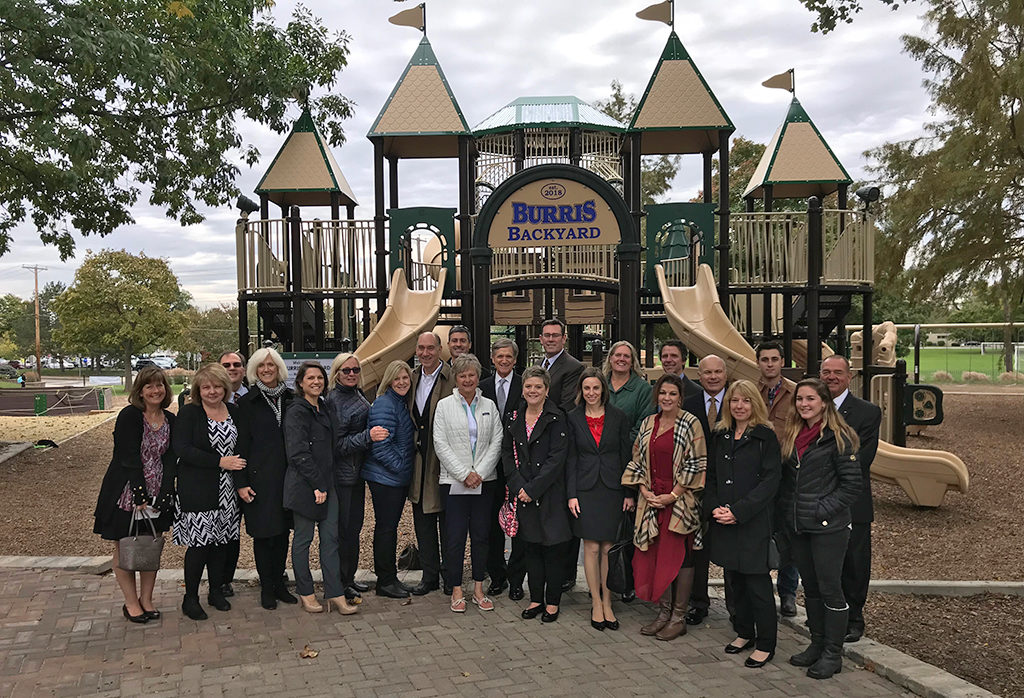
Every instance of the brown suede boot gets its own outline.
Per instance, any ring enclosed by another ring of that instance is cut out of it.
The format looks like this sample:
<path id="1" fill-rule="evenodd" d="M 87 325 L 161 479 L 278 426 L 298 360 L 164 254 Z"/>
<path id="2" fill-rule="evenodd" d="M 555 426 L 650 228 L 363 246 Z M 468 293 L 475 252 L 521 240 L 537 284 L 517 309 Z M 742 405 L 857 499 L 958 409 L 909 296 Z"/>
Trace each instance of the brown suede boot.
<path id="1" fill-rule="evenodd" d="M 659 640 L 668 641 L 673 640 L 682 635 L 686 634 L 686 622 L 685 618 L 694 576 L 694 567 L 689 567 L 681 569 L 673 583 L 674 597 L 671 616 L 667 624 L 654 635 Z"/>
<path id="2" fill-rule="evenodd" d="M 641 634 L 647 636 L 654 636 L 668 623 L 672 612 L 674 585 L 670 584 L 665 591 L 659 600 L 659 612 L 657 617 L 650 623 L 641 627 Z"/>

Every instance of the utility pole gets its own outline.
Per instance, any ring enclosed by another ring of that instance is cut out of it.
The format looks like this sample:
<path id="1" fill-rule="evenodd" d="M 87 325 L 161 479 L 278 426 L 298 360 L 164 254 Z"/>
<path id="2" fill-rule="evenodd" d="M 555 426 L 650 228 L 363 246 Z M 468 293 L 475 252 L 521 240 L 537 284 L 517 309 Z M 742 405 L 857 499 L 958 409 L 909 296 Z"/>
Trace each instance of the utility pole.
<path id="1" fill-rule="evenodd" d="M 32 266 L 26 265 L 21 265 L 26 269 L 33 271 L 35 280 L 35 301 L 34 305 L 35 309 L 35 345 L 36 371 L 39 381 L 43 380 L 41 372 L 42 367 L 41 360 L 40 337 L 40 314 L 39 293 L 38 274 L 40 270 L 45 271 L 48 269 L 37 265 Z"/>

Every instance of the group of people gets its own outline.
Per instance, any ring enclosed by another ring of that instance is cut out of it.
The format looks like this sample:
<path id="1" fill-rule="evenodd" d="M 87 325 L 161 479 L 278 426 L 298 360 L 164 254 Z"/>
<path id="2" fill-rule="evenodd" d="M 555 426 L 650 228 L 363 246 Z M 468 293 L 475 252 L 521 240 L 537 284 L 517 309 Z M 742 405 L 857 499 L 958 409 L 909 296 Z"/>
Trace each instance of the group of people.
<path id="1" fill-rule="evenodd" d="M 567 352 L 565 323 L 553 318 L 541 326 L 542 361 L 518 374 L 516 342 L 500 338 L 490 348 L 491 372 L 473 355 L 470 331 L 458 325 L 449 332 L 450 362 L 441 361 L 441 339 L 430 331 L 417 337 L 415 370 L 400 360 L 387 365 L 371 404 L 361 389 L 359 358 L 350 353 L 337 355 L 328 373 L 318 362 L 302 363 L 291 386 L 278 352 L 263 347 L 248 360 L 231 351 L 195 373 L 188 403 L 175 415 L 167 410 L 172 392 L 161 369 L 142 369 L 114 429 L 114 452 L 95 511 L 95 531 L 114 543 L 114 572 L 125 598 L 123 613 L 133 623 L 160 618 L 152 600 L 155 572 L 129 573 L 118 566 L 118 542 L 136 519 L 149 518 L 160 532 L 174 525 L 173 541 L 186 547 L 184 614 L 205 620 L 198 589 L 204 568 L 209 578 L 208 605 L 229 611 L 242 517 L 252 539 L 264 609 L 297 602 L 308 612 L 355 613 L 368 587 L 356 581 L 366 486 L 374 509 L 373 562 L 377 596 L 403 598 L 443 589 L 452 612 L 465 614 L 469 602 L 485 613 L 506 589 L 514 602 L 530 595 L 521 617 L 557 622 L 562 594 L 575 584 L 580 548 L 591 601 L 591 626 L 598 631 L 619 629 L 608 584 L 609 550 L 625 536 L 630 537 L 621 599 L 657 602 L 658 614 L 640 633 L 671 641 L 704 620 L 709 606 L 707 583 L 709 560 L 725 569 L 726 600 L 736 637 L 724 650 L 733 655 L 752 649 L 745 666 L 761 667 L 774 657 L 777 623 L 770 571 L 778 568 L 782 614 L 793 614 L 797 580 L 802 577 L 812 645 L 789 660 L 820 679 L 840 671 L 842 642 L 860 638 L 870 565 L 871 496 L 867 475 L 878 439 L 879 409 L 849 394 L 850 368 L 843 356 L 822 361 L 821 376 L 793 384 L 781 377 L 782 347 L 770 341 L 757 348 L 761 382 L 728 381 L 725 361 L 713 355 L 699 361 L 697 384 L 682 374 L 687 349 L 674 339 L 661 346 L 662 375 L 651 387 L 630 342 L 613 343 L 602 368 L 586 367 Z M 411 505 L 422 577 L 416 586 L 405 586 L 397 575 L 398 525 L 407 499 Z M 317 530 L 324 602 L 315 597 L 308 557 Z M 297 599 L 284 585 L 290 531 Z M 462 588 L 468 537 L 472 591 Z M 504 553 L 510 511 L 515 524 L 510 555 Z"/>

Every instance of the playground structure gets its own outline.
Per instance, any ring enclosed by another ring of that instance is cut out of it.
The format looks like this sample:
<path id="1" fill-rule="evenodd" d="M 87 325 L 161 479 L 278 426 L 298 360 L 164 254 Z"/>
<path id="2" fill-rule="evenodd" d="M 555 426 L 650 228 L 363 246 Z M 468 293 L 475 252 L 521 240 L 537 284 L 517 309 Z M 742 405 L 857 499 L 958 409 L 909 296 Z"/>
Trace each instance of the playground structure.
<path id="1" fill-rule="evenodd" d="M 521 348 L 520 365 L 528 362 L 528 346 L 543 318 L 557 316 L 568 324 L 568 349 L 578 356 L 622 338 L 634 343 L 653 367 L 656 327 L 667 322 L 696 357 L 714 353 L 725 359 L 731 377 L 759 378 L 752 343 L 772 337 L 783 343 L 787 376 L 816 373 L 821 357 L 853 349 L 857 391 L 882 404 L 887 433 L 900 445 L 880 444 L 872 476 L 901 486 L 916 505 L 939 506 L 947 488 L 966 492 L 969 480 L 963 463 L 952 454 L 903 448 L 906 424 L 938 423 L 942 410 L 906 412 L 903 403 L 905 376 L 894 362 L 895 331 L 875 334 L 871 303 L 874 274 L 874 226 L 870 214 L 846 206 L 850 178 L 795 96 L 744 193 L 745 213 L 729 211 L 729 139 L 734 126 L 673 28 L 629 124 L 618 122 L 576 97 L 520 97 L 470 129 L 425 33 L 367 135 L 374 147 L 374 217 L 355 220 L 356 199 L 307 109 L 303 112 L 256 190 L 260 202 L 244 208 L 236 229 L 240 345 L 276 342 L 292 353 L 354 350 L 362 362 L 364 389 L 375 385 L 389 360 L 410 360 L 418 333 L 463 323 L 472 330 L 477 351 L 484 354 L 494 327 L 508 328 Z M 642 205 L 642 157 L 661 154 L 702 155 L 703 201 Z M 401 159 L 454 157 L 458 164 L 458 208 L 399 206 Z M 860 332 L 847 347 L 847 321 L 856 295 L 862 297 Z M 775 211 L 779 199 L 808 199 L 806 211 Z M 303 218 L 304 207 L 330 207 L 329 220 Z M 718 191 L 712 191 L 713 157 L 720 160 Z M 255 303 L 257 327 L 248 327 L 248 304 Z M 281 218 L 270 218 L 270 203 L 280 207 Z M 835 195 L 834 207 L 825 209 L 821 201 Z"/>

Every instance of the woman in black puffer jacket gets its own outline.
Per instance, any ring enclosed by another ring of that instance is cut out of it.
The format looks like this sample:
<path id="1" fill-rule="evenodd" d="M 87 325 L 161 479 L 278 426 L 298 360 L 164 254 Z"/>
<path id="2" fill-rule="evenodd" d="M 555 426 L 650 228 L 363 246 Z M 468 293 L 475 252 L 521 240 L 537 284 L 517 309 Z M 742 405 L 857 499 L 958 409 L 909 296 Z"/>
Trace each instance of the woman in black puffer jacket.
<path id="1" fill-rule="evenodd" d="M 842 591 L 841 574 L 850 531 L 850 505 L 858 498 L 861 487 L 861 474 L 858 459 L 858 437 L 837 412 L 827 386 L 815 377 L 797 383 L 794 399 L 795 410 L 791 417 L 782 448 L 782 455 L 785 460 L 777 510 L 783 546 L 788 545 L 804 584 L 806 609 L 812 640 L 810 647 L 790 658 L 791 665 L 808 667 L 807 676 L 820 679 L 829 678 L 842 668 L 842 647 L 847 625 L 848 608 Z"/>
<path id="2" fill-rule="evenodd" d="M 370 404 L 362 392 L 360 376 L 361 368 L 358 358 L 352 353 L 341 353 L 333 359 L 328 382 L 330 389 L 325 398 L 328 407 L 335 419 L 337 430 L 334 463 L 334 482 L 339 502 L 338 545 L 341 578 L 347 600 L 352 603 L 361 603 L 360 593 L 368 590 L 367 586 L 357 582 L 354 577 L 358 567 L 361 530 L 364 518 L 365 484 L 361 473 L 364 460 L 372 442 L 385 440 L 390 433 L 382 426 L 366 428 Z"/>

